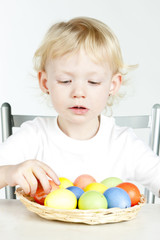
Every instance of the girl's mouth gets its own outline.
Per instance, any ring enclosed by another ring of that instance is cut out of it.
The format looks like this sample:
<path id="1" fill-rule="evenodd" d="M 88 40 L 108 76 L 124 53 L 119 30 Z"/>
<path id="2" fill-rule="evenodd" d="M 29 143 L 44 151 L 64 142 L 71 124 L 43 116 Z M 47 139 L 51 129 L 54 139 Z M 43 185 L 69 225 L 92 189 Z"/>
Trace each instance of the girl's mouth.
<path id="1" fill-rule="evenodd" d="M 70 108 L 74 113 L 78 115 L 82 115 L 88 112 L 89 110 L 89 109 L 83 106 L 74 106 Z"/>

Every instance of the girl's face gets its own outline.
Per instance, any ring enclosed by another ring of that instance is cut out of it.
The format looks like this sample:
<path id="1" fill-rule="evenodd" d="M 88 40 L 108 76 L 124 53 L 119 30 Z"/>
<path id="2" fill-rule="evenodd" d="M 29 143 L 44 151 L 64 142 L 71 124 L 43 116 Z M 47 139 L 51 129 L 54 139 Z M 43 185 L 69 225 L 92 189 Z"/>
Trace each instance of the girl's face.
<path id="1" fill-rule="evenodd" d="M 73 55 L 69 55 L 67 54 L 61 57 L 51 60 L 47 64 L 45 72 L 39 72 L 39 83 L 41 88 L 44 93 L 48 91 L 51 98 L 52 103 L 60 118 L 68 122 L 76 124 L 80 124 L 91 121 L 98 118 L 98 117 L 105 107 L 106 105 L 109 94 L 115 94 L 118 90 L 120 86 L 121 80 L 120 74 L 113 75 L 108 63 L 103 64 L 105 65 L 95 63 L 85 52 L 82 48 L 79 52 Z"/>

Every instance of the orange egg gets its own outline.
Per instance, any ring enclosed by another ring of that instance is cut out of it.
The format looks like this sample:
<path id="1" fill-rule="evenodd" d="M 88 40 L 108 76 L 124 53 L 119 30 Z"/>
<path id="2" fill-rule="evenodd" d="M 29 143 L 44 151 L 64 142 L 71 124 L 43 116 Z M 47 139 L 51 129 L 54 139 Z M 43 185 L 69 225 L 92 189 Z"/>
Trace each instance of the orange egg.
<path id="1" fill-rule="evenodd" d="M 127 192 L 130 197 L 131 201 L 131 206 L 137 205 L 140 200 L 141 195 L 139 190 L 137 186 L 135 184 L 127 182 L 122 182 L 124 183 L 120 183 L 120 184 L 116 186 L 120 188 L 121 188 Z"/>
<path id="2" fill-rule="evenodd" d="M 44 205 L 44 200 L 48 194 L 44 192 L 44 191 L 39 181 L 38 184 L 38 185 L 36 193 L 34 196 L 35 201 L 40 204 L 43 205 Z M 51 187 L 51 192 L 57 189 L 59 189 L 59 186 L 55 184 L 52 180 L 49 180 L 49 183 Z"/>
<path id="3" fill-rule="evenodd" d="M 85 174 L 83 174 L 79 176 L 75 179 L 74 184 L 74 186 L 76 186 L 82 189 L 84 189 L 87 185 L 91 183 L 96 182 L 96 181 L 91 175 Z"/>

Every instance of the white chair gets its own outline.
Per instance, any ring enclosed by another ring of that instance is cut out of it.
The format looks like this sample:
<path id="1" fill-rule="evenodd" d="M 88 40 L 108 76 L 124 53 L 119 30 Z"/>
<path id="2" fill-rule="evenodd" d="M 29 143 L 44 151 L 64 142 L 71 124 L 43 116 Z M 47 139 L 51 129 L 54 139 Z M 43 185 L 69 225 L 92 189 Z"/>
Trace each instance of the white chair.
<path id="1" fill-rule="evenodd" d="M 138 129 L 149 128 L 150 130 L 149 144 L 153 151 L 158 155 L 159 155 L 160 142 L 160 104 L 155 104 L 152 108 L 151 114 L 147 115 L 137 116 L 125 116 L 115 117 L 117 125 L 130 127 L 134 129 Z M 23 115 L 12 115 L 11 110 L 11 106 L 7 103 L 3 103 L 1 107 L 1 111 L 2 133 L 2 141 L 5 141 L 12 133 L 12 128 L 15 127 L 20 127 L 21 124 L 26 121 L 34 119 L 37 116 Z M 15 199 L 16 197 L 14 193 L 15 191 L 15 187 L 11 187 L 7 186 L 5 189 L 5 193 L 6 199 Z M 149 204 L 149 202 L 154 203 L 155 201 L 155 196 L 146 189 L 145 190 L 145 195 Z"/>

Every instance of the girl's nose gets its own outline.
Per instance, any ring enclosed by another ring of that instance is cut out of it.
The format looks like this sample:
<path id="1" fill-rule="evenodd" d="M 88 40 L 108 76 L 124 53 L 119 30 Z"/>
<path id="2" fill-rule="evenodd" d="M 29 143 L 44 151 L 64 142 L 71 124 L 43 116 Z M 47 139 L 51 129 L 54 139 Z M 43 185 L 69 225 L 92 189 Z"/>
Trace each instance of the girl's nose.
<path id="1" fill-rule="evenodd" d="M 72 91 L 72 98 L 86 98 L 86 93 L 85 86 L 82 84 L 75 84 L 75 85 Z"/>

